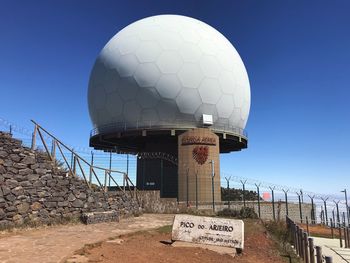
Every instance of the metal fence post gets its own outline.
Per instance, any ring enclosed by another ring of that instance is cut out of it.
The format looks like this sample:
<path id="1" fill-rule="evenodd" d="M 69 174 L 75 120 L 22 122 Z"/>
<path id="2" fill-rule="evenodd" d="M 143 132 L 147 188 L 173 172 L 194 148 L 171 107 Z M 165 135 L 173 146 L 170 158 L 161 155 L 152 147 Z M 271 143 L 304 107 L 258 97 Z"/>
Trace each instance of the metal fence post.
<path id="1" fill-rule="evenodd" d="M 305 259 L 304 251 L 305 253 L 304 246 L 304 241 L 303 234 L 303 230 L 301 227 L 299 230 L 300 247 L 300 255 L 302 259 Z"/>
<path id="2" fill-rule="evenodd" d="M 332 239 L 334 239 L 334 230 L 333 225 L 334 227 L 334 223 L 331 217 L 330 219 L 331 233 Z"/>
<path id="3" fill-rule="evenodd" d="M 273 187 L 268 187 L 271 189 L 272 197 L 272 202 L 273 214 L 273 218 L 275 222 L 276 220 L 275 209 L 274 196 L 274 192 L 275 186 Z"/>
<path id="4" fill-rule="evenodd" d="M 322 248 L 320 246 L 316 246 L 316 262 L 318 263 L 322 263 Z"/>
<path id="5" fill-rule="evenodd" d="M 310 263 L 315 263 L 315 254 L 314 243 L 314 239 L 312 238 L 308 238 L 309 244 L 309 251 L 310 259 Z"/>
<path id="6" fill-rule="evenodd" d="M 255 184 L 256 188 L 257 186 L 258 201 L 258 214 L 259 218 L 261 218 L 260 203 L 260 183 L 259 185 Z"/>
<path id="7" fill-rule="evenodd" d="M 302 223 L 303 223 L 302 214 L 301 199 L 301 195 L 297 192 L 295 193 L 298 195 L 299 207 L 300 221 Z"/>
<path id="8" fill-rule="evenodd" d="M 229 182 L 231 178 L 231 175 L 229 178 L 225 177 L 226 181 L 227 181 L 227 185 L 228 199 L 228 209 L 230 209 L 230 187 Z"/>
<path id="9" fill-rule="evenodd" d="M 343 247 L 342 238 L 342 233 L 341 228 L 342 227 L 338 226 L 339 233 L 340 247 L 342 248 Z"/>
<path id="10" fill-rule="evenodd" d="M 328 225 L 328 218 L 327 209 L 327 205 L 326 201 L 328 200 L 328 196 L 327 198 L 323 199 L 325 198 L 320 198 L 322 199 L 324 203 L 325 217 L 326 225 Z"/>
<path id="11" fill-rule="evenodd" d="M 311 224 L 315 224 L 315 218 L 314 203 L 314 196 L 315 198 L 314 194 L 313 196 L 308 195 L 311 200 L 311 206 L 312 204 L 311 213 Z"/>
<path id="12" fill-rule="evenodd" d="M 288 198 L 287 194 L 289 190 L 286 190 L 282 189 L 283 193 L 284 191 L 285 197 L 285 201 L 286 213 L 287 217 L 289 215 L 288 206 Z"/>
<path id="13" fill-rule="evenodd" d="M 296 251 L 298 256 L 300 256 L 300 247 L 299 232 L 299 226 L 297 225 L 295 225 L 295 229 L 294 233 L 295 239 L 295 245 Z"/>
<path id="14" fill-rule="evenodd" d="M 303 232 L 304 244 L 304 259 L 306 263 L 309 263 L 309 257 L 308 242 L 308 234 L 305 232 Z"/>
<path id="15" fill-rule="evenodd" d="M 31 150 L 35 150 L 36 142 L 37 125 L 35 124 L 33 133 L 32 134 Z"/>
<path id="16" fill-rule="evenodd" d="M 244 207 L 246 207 L 245 194 L 245 184 L 247 181 L 246 179 L 244 182 L 241 180 L 239 181 L 242 183 L 243 189 L 242 198 L 243 196 L 243 203 Z"/>

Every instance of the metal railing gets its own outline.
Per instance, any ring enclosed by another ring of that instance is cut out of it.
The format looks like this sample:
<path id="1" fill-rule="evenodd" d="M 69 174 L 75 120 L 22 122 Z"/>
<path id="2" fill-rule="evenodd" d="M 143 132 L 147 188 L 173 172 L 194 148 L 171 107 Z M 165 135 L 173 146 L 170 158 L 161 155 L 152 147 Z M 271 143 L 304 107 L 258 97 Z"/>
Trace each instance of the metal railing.
<path id="1" fill-rule="evenodd" d="M 304 229 L 300 227 L 295 223 L 287 216 L 286 219 L 287 228 L 291 237 L 291 241 L 296 253 L 304 262 L 309 263 L 321 263 L 325 261 L 327 263 L 333 263 L 332 257 L 322 255 L 322 247 L 318 246 L 314 246 L 314 239 L 309 236 L 308 232 L 304 231 Z"/>
<path id="2" fill-rule="evenodd" d="M 181 129 L 185 130 L 193 128 L 207 127 L 209 126 L 205 126 L 199 122 L 193 121 L 177 120 L 173 122 L 157 121 L 147 121 L 125 122 L 119 122 L 102 125 L 92 129 L 90 133 L 90 137 L 101 134 L 112 132 L 118 132 L 134 130 L 144 130 Z M 209 127 L 216 132 L 228 133 L 229 134 L 234 134 L 238 136 L 248 138 L 248 134 L 246 130 L 226 124 L 219 123 L 215 123 Z"/>
<path id="3" fill-rule="evenodd" d="M 68 170 L 68 174 L 71 176 L 77 176 L 79 170 L 85 182 L 91 190 L 93 185 L 92 178 L 94 178 L 98 184 L 100 190 L 107 192 L 109 190 L 108 183 L 109 181 L 109 186 L 111 181 L 116 185 L 119 190 L 126 194 L 126 190 L 128 190 L 131 197 L 135 199 L 139 203 L 137 191 L 136 187 L 129 178 L 127 173 L 120 171 L 116 170 L 108 169 L 91 164 L 58 139 L 53 135 L 46 130 L 37 123 L 35 121 L 31 120 L 34 124 L 34 131 L 32 135 L 31 148 L 34 151 L 36 147 L 37 134 L 40 139 L 44 149 L 48 157 L 51 161 L 55 161 L 57 153 L 61 154 L 63 161 Z M 122 176 L 123 184 L 122 188 L 117 182 L 117 181 L 112 174 L 118 174 Z M 97 175 L 97 170 L 104 172 L 104 183 L 101 183 L 101 181 Z M 48 145 L 46 141 L 48 138 L 52 140 L 52 147 L 50 152 Z M 64 149 L 70 153 L 71 162 L 70 163 L 64 153 Z M 83 164 L 88 165 L 89 175 L 87 175 L 83 168 Z"/>

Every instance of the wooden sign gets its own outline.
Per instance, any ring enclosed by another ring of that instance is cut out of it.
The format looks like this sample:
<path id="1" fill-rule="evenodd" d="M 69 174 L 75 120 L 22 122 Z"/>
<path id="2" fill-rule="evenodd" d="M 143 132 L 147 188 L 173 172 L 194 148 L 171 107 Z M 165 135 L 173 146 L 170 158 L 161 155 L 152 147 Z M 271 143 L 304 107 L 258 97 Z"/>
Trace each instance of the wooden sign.
<path id="1" fill-rule="evenodd" d="M 243 249 L 244 243 L 244 222 L 241 220 L 207 217 L 196 216 L 188 215 L 176 215 L 174 219 L 172 231 L 172 239 L 175 240 L 197 243 L 207 244 L 221 246 Z"/>

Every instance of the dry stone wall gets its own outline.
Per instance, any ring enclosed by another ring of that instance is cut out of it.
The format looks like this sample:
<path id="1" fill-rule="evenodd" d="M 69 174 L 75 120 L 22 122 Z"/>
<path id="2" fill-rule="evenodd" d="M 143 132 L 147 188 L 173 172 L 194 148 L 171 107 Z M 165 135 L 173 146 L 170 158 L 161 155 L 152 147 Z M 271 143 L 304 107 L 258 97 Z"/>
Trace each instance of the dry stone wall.
<path id="1" fill-rule="evenodd" d="M 0 228 L 9 227 L 31 222 L 39 224 L 73 218 L 80 218 L 82 213 L 89 212 L 117 211 L 123 217 L 131 215 L 139 212 L 139 207 L 136 201 L 121 192 L 111 192 L 107 193 L 91 190 L 81 178 L 77 177 L 68 176 L 67 172 L 48 159 L 46 154 L 23 147 L 21 141 L 12 138 L 11 134 L 0 132 Z"/>

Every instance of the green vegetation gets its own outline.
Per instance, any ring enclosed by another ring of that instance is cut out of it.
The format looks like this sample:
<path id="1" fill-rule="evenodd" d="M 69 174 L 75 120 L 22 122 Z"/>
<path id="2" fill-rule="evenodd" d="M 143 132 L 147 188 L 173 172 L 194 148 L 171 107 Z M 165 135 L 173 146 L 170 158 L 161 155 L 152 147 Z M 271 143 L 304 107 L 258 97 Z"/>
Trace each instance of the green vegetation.
<path id="1" fill-rule="evenodd" d="M 165 225 L 167 226 L 163 226 L 156 229 L 157 232 L 160 233 L 171 233 L 172 231 L 172 225 Z"/>
<path id="2" fill-rule="evenodd" d="M 243 196 L 246 201 L 257 201 L 258 199 L 258 194 L 254 191 L 245 190 L 232 188 L 229 189 L 221 187 L 221 197 L 222 201 L 241 201 L 243 200 Z M 243 194 L 244 192 L 244 196 Z"/>
<path id="3" fill-rule="evenodd" d="M 291 237 L 289 231 L 287 230 L 286 223 L 283 221 L 269 221 L 265 222 L 265 227 L 270 234 L 272 239 L 275 243 L 277 247 L 280 252 L 281 256 L 285 258 L 287 262 L 296 263 L 303 262 L 297 256 L 292 248 L 290 244 L 291 242 Z"/>
<path id="4" fill-rule="evenodd" d="M 221 211 L 217 212 L 218 217 L 219 216 L 231 218 L 235 218 L 246 219 L 246 218 L 257 219 L 258 217 L 253 208 L 247 207 L 243 207 L 239 210 L 235 210 L 227 208 L 226 208 Z"/>

